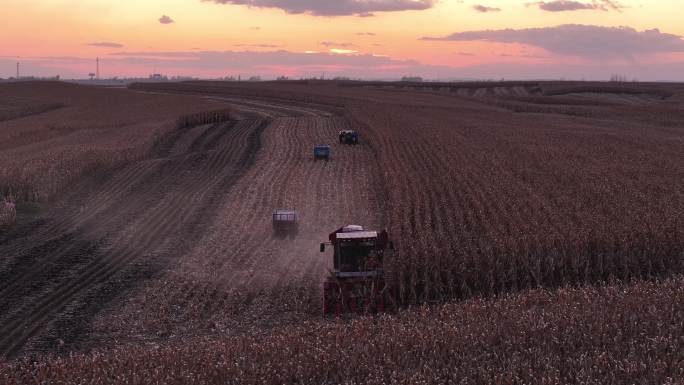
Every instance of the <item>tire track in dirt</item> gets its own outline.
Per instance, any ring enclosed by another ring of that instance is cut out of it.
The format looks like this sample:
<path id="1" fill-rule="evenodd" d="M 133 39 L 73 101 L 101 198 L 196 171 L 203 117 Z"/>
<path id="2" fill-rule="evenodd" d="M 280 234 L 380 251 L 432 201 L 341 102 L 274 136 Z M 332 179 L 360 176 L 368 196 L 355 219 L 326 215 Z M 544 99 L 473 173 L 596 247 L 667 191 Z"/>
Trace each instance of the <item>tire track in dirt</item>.
<path id="1" fill-rule="evenodd" d="M 165 211 L 167 209 L 161 209 Z M 173 221 L 172 220 L 172 222 L 173 222 Z"/>
<path id="2" fill-rule="evenodd" d="M 140 171 L 136 177 L 130 177 L 128 181 L 121 181 L 122 188 L 103 194 L 108 198 L 100 199 L 101 195 L 96 195 L 87 204 L 86 215 L 78 216 L 84 210 L 71 210 L 68 216 L 59 216 L 67 219 L 48 229 L 58 238 L 65 233 L 71 234 L 79 232 L 82 237 L 89 237 L 103 228 L 112 228 L 115 221 L 121 223 L 143 209 L 146 203 L 141 200 L 142 204 L 116 205 L 117 199 L 120 201 L 122 195 L 128 195 L 136 192 L 143 197 L 153 192 L 157 184 L 140 185 L 155 174 L 162 172 L 158 168 L 163 161 L 153 160 L 140 163 L 148 163 L 146 167 L 142 167 Z M 71 252 L 72 246 L 65 242 L 60 249 L 52 253 L 46 253 L 40 260 L 41 264 L 37 267 L 24 263 L 26 271 L 20 275 L 13 271 L 9 270 L 6 288 L 11 291 L 17 291 L 21 286 L 15 284 L 33 275 L 40 274 L 53 267 L 55 261 L 59 261 L 65 254 Z M 178 167 L 166 173 L 166 178 L 158 180 L 158 184 L 166 183 L 181 167 L 179 162 Z M 40 245 L 51 240 L 51 236 L 44 236 L 43 238 L 33 239 L 30 243 Z M 8 297 L 11 292 L 2 291 L 0 297 Z M 12 250 L 8 250 L 8 255 L 12 255 Z"/>
<path id="3" fill-rule="evenodd" d="M 164 157 L 159 157 L 134 163 L 115 173 L 103 183 L 96 185 L 93 192 L 83 192 L 87 189 L 81 189 L 66 196 L 76 196 L 64 201 L 85 201 L 75 210 L 74 204 L 66 203 L 61 203 L 62 207 L 55 208 L 52 216 L 60 219 L 53 220 L 49 226 L 43 226 L 30 234 L 31 242 L 23 238 L 14 239 L 15 246 L 5 248 L 8 255 L 15 255 L 25 249 L 32 247 L 31 245 L 44 243 L 51 238 L 58 237 L 66 231 L 65 227 L 69 226 L 69 232 L 79 227 L 84 227 L 84 221 L 95 219 L 100 226 L 103 218 L 107 219 L 112 217 L 112 213 L 106 214 L 103 210 L 110 210 L 119 211 L 118 207 L 112 208 L 123 193 L 129 194 L 131 190 L 145 187 L 144 180 L 154 173 L 153 168 L 158 167 L 164 162 Z M 174 139 L 165 145 L 161 143 L 157 145 L 153 151 L 161 156 L 166 155 L 175 141 L 188 137 L 186 131 L 179 129 L 169 134 Z M 194 129 L 207 130 L 208 126 L 201 126 Z M 0 247 L 4 246 L 0 242 Z"/>
<path id="4" fill-rule="evenodd" d="M 180 335 L 212 330 L 219 324 L 240 330 L 240 325 L 267 325 L 273 322 L 286 322 L 293 317 L 318 317 L 320 310 L 320 285 L 331 262 L 330 255 L 318 253 L 318 243 L 326 239 L 329 232 L 344 224 L 355 223 L 379 229 L 384 223 L 376 181 L 379 175 L 372 150 L 367 144 L 344 146 L 336 144 L 338 131 L 351 126 L 345 118 L 328 115 L 308 117 L 295 110 L 294 116 L 277 116 L 264 132 L 262 148 L 253 166 L 231 190 L 215 226 L 195 250 L 167 272 L 164 277 L 138 292 L 123 310 L 113 309 L 96 324 L 101 328 L 94 333 L 125 340 L 127 335 Z M 273 237 L 271 225 L 271 211 L 280 207 L 296 209 L 300 216 L 300 232 L 295 238 Z M 277 114 L 270 111 L 272 104 L 249 100 L 233 104 L 236 114 L 248 112 L 272 116 L 287 112 L 288 106 L 279 107 Z M 330 162 L 313 161 L 312 146 L 319 143 L 333 144 L 333 157 Z M 148 309 L 141 319 L 140 310 L 144 308 Z"/>
<path id="5" fill-rule="evenodd" d="M 164 184 L 170 179 L 183 167 L 182 162 L 174 162 L 176 169 L 164 171 L 163 165 L 166 161 L 164 157 L 138 162 L 126 168 L 96 190 L 95 194 L 89 196 L 82 191 L 73 199 L 78 201 L 81 206 L 75 210 L 73 204 L 64 209 L 59 210 L 52 215 L 61 219 L 53 222 L 51 226 L 44 226 L 38 230 L 36 235 L 30 235 L 30 242 L 26 239 L 15 239 L 16 247 L 6 247 L 5 253 L 11 256 L 21 255 L 22 251 L 30 252 L 36 245 L 40 245 L 60 237 L 66 232 L 71 233 L 85 229 L 108 227 L 115 219 L 120 221 L 125 217 L 134 217 L 138 211 L 142 210 L 145 206 L 131 204 L 123 205 L 118 204 L 122 196 L 134 194 L 141 196 L 147 196 L 155 191 L 156 185 L 146 183 L 149 178 L 157 174 L 166 173 L 166 179 L 159 179 L 157 184 Z M 7 287 L 37 272 L 33 267 L 20 277 L 14 272 L 5 281 Z M 189 135 L 182 130 L 177 130 L 181 134 L 171 133 L 175 138 L 181 140 Z M 164 147 L 155 149 L 157 153 L 170 155 L 172 150 L 167 151 Z M 192 130 L 201 129 L 203 133 L 208 132 L 211 126 L 201 126 Z M 62 254 L 53 253 L 48 255 L 54 260 L 59 258 Z M 70 246 L 65 244 L 61 252 L 68 252 Z M 169 149 L 174 143 L 168 143 Z M 44 265 L 40 265 L 39 269 L 44 269 Z M 0 292 L 1 299 L 5 293 Z M 50 262 L 43 259 L 43 263 Z M 80 203 L 85 200 L 85 204 Z"/>
<path id="6" fill-rule="evenodd" d="M 121 231 L 118 237 L 114 237 L 109 248 L 75 274 L 75 279 L 57 286 L 50 295 L 24 299 L 36 306 L 26 305 L 9 315 L 3 315 L 0 330 L 0 355 L 11 356 L 16 354 L 26 341 L 38 333 L 48 321 L 56 316 L 62 308 L 89 289 L 111 278 L 124 266 L 152 251 L 164 252 L 164 247 L 169 248 L 169 237 L 176 236 L 190 222 L 193 212 L 212 211 L 205 208 L 199 210 L 191 204 L 182 204 L 182 200 L 189 199 L 191 203 L 215 205 L 218 201 L 218 190 L 222 191 L 240 177 L 235 172 L 243 169 L 249 165 L 259 144 L 258 137 L 264 126 L 262 121 L 243 122 L 241 128 L 236 131 L 227 129 L 212 135 L 213 142 L 203 142 L 206 148 L 187 163 L 187 157 L 175 160 L 176 166 L 146 174 L 146 178 L 159 189 L 162 197 L 170 195 L 170 199 L 162 199 L 159 204 L 138 213 L 136 220 L 129 224 L 147 232 Z M 119 196 L 119 206 L 136 201 L 129 196 Z M 228 136 L 220 143 L 221 151 L 212 150 L 215 142 L 229 132 Z M 105 234 L 107 230 L 105 221 L 99 228 Z M 16 291 L 21 282 L 15 282 L 11 290 Z M 150 189 L 143 189 L 143 194 L 150 195 Z M 194 170 L 200 170 L 198 176 L 193 178 Z M 220 174 L 229 176 L 224 181 Z"/>
<path id="7" fill-rule="evenodd" d="M 0 315 L 0 355 L 13 356 L 24 350 L 45 350 L 47 335 L 60 335 L 54 324 L 81 322 L 73 311 L 84 298 L 96 297 L 108 282 L 115 282 L 120 272 L 135 264 L 169 264 L 183 254 L 170 234 L 180 234 L 187 225 L 197 227 L 195 244 L 204 244 L 202 228 L 210 225 L 211 219 L 196 218 L 197 204 L 228 202 L 227 211 L 233 215 L 229 227 L 220 229 L 228 236 L 218 238 L 223 247 L 185 247 L 183 252 L 209 257 L 203 262 L 214 275 L 223 275 L 216 280 L 185 278 L 187 266 L 181 261 L 175 273 L 183 277 L 160 291 L 166 302 L 159 300 L 162 311 L 165 305 L 170 313 L 202 311 L 198 320 L 204 323 L 225 322 L 229 314 L 236 316 L 235 322 L 264 315 L 267 319 L 280 310 L 310 311 L 313 297 L 318 307 L 319 285 L 330 257 L 318 255 L 317 246 L 337 225 L 358 223 L 379 227 L 378 210 L 353 195 L 376 199 L 372 193 L 356 187 L 355 178 L 368 179 L 373 162 L 371 151 L 363 146 L 335 148 L 335 160 L 329 163 L 313 162 L 310 148 L 316 143 L 335 143 L 338 130 L 350 127 L 345 119 L 333 116 L 328 112 L 255 100 L 235 100 L 236 116 L 257 118 L 245 132 L 264 132 L 265 145 L 251 167 L 232 164 L 237 153 L 245 153 L 241 148 L 215 152 L 214 147 L 224 149 L 245 140 L 234 132 L 223 135 L 209 127 L 174 134 L 156 151 L 162 158 L 141 161 L 118 171 L 97 188 L 90 188 L 71 196 L 89 198 L 78 212 L 69 212 L 69 201 L 60 209 L 67 215 L 43 225 L 32 236 L 38 245 L 59 239 L 64 230 L 83 243 L 101 241 L 106 228 L 116 228 L 90 257 L 74 266 L 64 266 L 59 263 L 79 253 L 82 248 L 56 242 L 57 248 L 28 263 L 34 273 L 40 269 L 40 276 L 53 275 L 52 279 L 38 284 L 21 297 L 21 283 L 9 283 L 10 307 L 20 301 L 24 304 Z M 271 233 L 270 214 L 273 208 L 295 206 L 304 217 L 301 236 L 295 239 L 274 238 Z M 236 184 L 224 198 L 227 184 L 217 176 L 243 170 L 248 173 L 235 176 Z M 22 242 L 11 241 L 0 245 L 19 254 L 27 254 L 33 248 L 22 248 Z M 180 310 L 172 309 L 175 299 L 184 307 Z M 263 119 L 273 119 L 273 123 L 265 127 Z M 36 275 L 26 274 L 22 278 L 34 279 Z M 276 305 L 265 310 L 264 303 Z"/>

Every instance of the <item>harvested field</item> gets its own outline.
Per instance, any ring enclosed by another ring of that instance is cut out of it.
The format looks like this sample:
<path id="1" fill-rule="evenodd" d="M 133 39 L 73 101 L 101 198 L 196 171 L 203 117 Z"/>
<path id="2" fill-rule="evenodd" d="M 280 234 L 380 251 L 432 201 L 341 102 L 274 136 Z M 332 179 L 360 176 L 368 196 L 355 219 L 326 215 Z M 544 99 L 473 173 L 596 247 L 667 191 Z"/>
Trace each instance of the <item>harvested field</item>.
<path id="1" fill-rule="evenodd" d="M 212 103 L 229 103 L 233 119 L 226 123 L 190 127 L 184 122 L 157 140 L 146 157 L 93 178 L 85 178 L 78 188 L 68 191 L 42 223 L 32 222 L 6 235 L 0 251 L 12 257 L 0 261 L 2 323 L 0 347 L 4 356 L 13 356 L 22 351 L 45 351 L 65 343 L 69 349 L 105 341 L 158 339 L 229 329 L 263 319 L 263 327 L 275 321 L 262 313 L 267 307 L 279 322 L 289 319 L 293 322 L 320 314 L 320 283 L 326 272 L 326 261 L 321 259 L 316 246 L 340 220 L 381 227 L 383 208 L 374 181 L 377 172 L 371 150 L 340 148 L 333 163 L 313 163 L 310 152 L 313 145 L 347 127 L 346 118 L 310 108 L 254 101 L 214 99 Z M 297 239 L 277 239 L 271 235 L 270 212 L 277 207 L 295 207 L 306 220 Z"/>
<path id="2" fill-rule="evenodd" d="M 374 181 L 378 171 L 369 149 L 341 147 L 334 152 L 334 162 L 313 162 L 311 152 L 313 145 L 334 136 L 349 125 L 344 118 L 336 117 L 283 117 L 276 118 L 263 130 L 261 147 L 253 165 L 232 188 L 223 206 L 217 209 L 216 220 L 199 242 L 202 246 L 179 258 L 161 277 L 135 293 L 123 307 L 117 304 L 97 320 L 94 333 L 101 338 L 123 341 L 132 337 L 157 339 L 158 334 L 184 339 L 188 334 L 243 331 L 250 328 L 298 322 L 320 316 L 320 287 L 329 264 L 318 252 L 318 243 L 326 239 L 328 232 L 343 223 L 361 223 L 372 228 L 382 227 L 383 203 Z M 280 207 L 296 208 L 302 220 L 298 236 L 292 240 L 272 236 L 271 211 Z M 233 108 L 240 113 L 242 104 L 232 104 Z M 248 103 L 250 113 L 256 108 L 254 103 Z M 264 113 L 279 113 L 265 109 Z"/>
<path id="3" fill-rule="evenodd" d="M 343 377 L 360 383 L 446 381 L 450 375 L 476 383 L 551 383 L 662 382 L 684 378 L 680 363 L 681 287 L 684 266 L 684 86 L 651 84 L 605 85 L 574 83 L 460 83 L 435 86 L 314 81 L 310 82 L 199 82 L 139 84 L 121 92 L 127 100 L 152 103 L 137 118 L 98 127 L 97 148 L 126 148 L 131 155 L 89 166 L 53 189 L 45 209 L 28 217 L 18 210 L 18 224 L 0 235 L 0 353 L 8 362 L 0 367 L 0 378 L 21 383 L 33 372 L 66 381 L 100 378 L 106 373 L 130 373 L 131 383 L 172 382 L 192 378 L 198 383 L 222 383 L 240 374 L 243 382 L 334 382 Z M 340 321 L 321 321 L 321 284 L 332 264 L 317 248 L 334 228 L 352 223 L 389 231 L 397 249 L 387 268 L 401 304 L 410 308 L 395 315 Z M 61 109 L 0 123 L 0 131 L 19 149 L 87 142 L 80 129 L 51 137 L 24 120 L 40 119 L 71 109 L 68 102 Z M 273 236 L 270 214 L 275 208 L 296 208 L 302 220 L 298 235 L 290 237 Z M 339 130 L 359 129 L 362 143 L 354 147 L 335 144 Z M 314 162 L 311 149 L 321 143 L 333 144 L 332 162 Z M 76 127 L 82 116 L 74 110 L 64 120 L 65 127 Z M 13 178 L 0 179 L 0 189 L 8 190 Z M 93 93 L 90 108 L 104 103 Z M 415 305 L 451 303 L 424 309 Z M 66 359 L 63 352 L 83 351 Z M 21 357 L 39 356 L 37 364 Z M 653 363 L 659 370 L 639 370 Z M 205 119 L 226 120 L 207 125 Z"/>
<path id="4" fill-rule="evenodd" d="M 203 221 L 212 217 L 221 193 L 239 177 L 240 171 L 249 165 L 259 144 L 259 132 L 264 126 L 262 122 L 249 120 L 228 124 L 218 124 L 204 127 L 207 140 L 195 139 L 192 151 L 162 158 L 143 160 L 114 172 L 109 181 L 101 184 L 95 182 L 84 185 L 82 190 L 71 192 L 61 207 L 50 213 L 51 220 L 34 228 L 25 237 L 3 243 L 1 254 L 11 256 L 2 260 L 0 307 L 2 314 L 0 348 L 4 355 L 13 355 L 39 333 L 42 338 L 37 344 L 49 344 L 64 336 L 63 328 L 74 328 L 103 303 L 113 286 L 135 283 L 136 275 L 151 275 L 166 263 L 170 253 L 185 253 L 200 235 Z"/>

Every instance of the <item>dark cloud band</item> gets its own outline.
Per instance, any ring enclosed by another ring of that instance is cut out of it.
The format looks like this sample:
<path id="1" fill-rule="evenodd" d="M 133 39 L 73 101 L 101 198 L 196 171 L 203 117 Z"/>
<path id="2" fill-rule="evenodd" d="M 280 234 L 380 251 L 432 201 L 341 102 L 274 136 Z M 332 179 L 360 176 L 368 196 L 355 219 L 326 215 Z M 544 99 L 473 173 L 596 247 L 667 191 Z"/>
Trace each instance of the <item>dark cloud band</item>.
<path id="1" fill-rule="evenodd" d="M 487 41 L 503 43 L 516 43 L 539 47 L 556 54 L 590 57 L 617 57 L 630 58 L 636 55 L 675 52 L 684 52 L 684 40 L 679 36 L 662 32 L 657 29 L 647 30 L 641 32 L 629 27 L 607 27 L 588 25 L 562 25 L 554 27 L 473 31 L 459 32 L 443 37 L 425 37 L 421 40 L 462 41 Z"/>
<path id="2" fill-rule="evenodd" d="M 412 10 L 423 10 L 431 8 L 436 2 L 436 0 L 201 0 L 205 2 L 210 2 L 221 4 L 244 5 L 252 7 L 265 8 L 278 8 L 288 13 L 295 14 L 307 13 L 319 16 L 343 16 L 347 15 L 368 16 L 375 12 L 386 12 Z"/>

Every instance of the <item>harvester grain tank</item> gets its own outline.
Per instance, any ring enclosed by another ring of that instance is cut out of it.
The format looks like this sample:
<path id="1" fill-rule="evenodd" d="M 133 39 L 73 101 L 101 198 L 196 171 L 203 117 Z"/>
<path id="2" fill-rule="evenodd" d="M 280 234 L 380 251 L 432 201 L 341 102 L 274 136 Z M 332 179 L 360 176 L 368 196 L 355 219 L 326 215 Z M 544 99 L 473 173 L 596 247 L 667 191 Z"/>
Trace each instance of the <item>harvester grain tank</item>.
<path id="1" fill-rule="evenodd" d="M 323 316 L 340 315 L 344 313 L 357 313 L 361 314 L 383 312 L 394 305 L 394 299 L 391 288 L 386 284 L 383 266 L 384 260 L 389 251 L 393 251 L 393 243 L 389 240 L 387 231 L 367 231 L 361 226 L 349 225 L 340 228 L 330 234 L 328 242 L 320 244 L 320 251 L 325 252 L 326 245 L 331 245 L 333 249 L 333 269 L 324 283 L 323 292 Z"/>

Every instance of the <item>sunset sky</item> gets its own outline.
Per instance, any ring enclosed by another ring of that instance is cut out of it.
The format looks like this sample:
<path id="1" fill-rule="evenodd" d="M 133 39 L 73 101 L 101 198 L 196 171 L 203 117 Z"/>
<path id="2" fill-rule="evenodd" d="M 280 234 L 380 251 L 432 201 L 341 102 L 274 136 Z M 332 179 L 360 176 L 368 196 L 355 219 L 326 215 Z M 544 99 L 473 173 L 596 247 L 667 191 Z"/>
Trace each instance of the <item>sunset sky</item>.
<path id="1" fill-rule="evenodd" d="M 409 75 L 433 79 L 591 79 L 606 80 L 614 73 L 641 80 L 684 80 L 684 23 L 681 18 L 684 7 L 682 0 L 550 0 L 542 1 L 488 0 L 162 0 L 157 1 L 69 0 L 0 0 L 0 77 L 7 78 L 15 74 L 17 61 L 21 63 L 22 76 L 51 76 L 59 74 L 64 78 L 84 78 L 95 69 L 95 57 L 101 57 L 101 77 L 147 76 L 152 73 L 204 77 L 234 76 L 272 78 L 279 75 L 294 77 L 325 76 L 346 76 L 370 79 L 389 79 Z"/>

